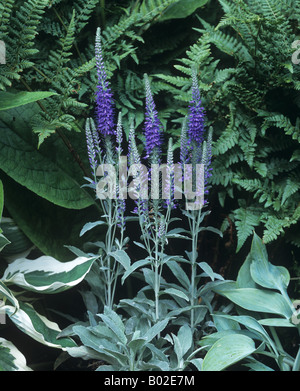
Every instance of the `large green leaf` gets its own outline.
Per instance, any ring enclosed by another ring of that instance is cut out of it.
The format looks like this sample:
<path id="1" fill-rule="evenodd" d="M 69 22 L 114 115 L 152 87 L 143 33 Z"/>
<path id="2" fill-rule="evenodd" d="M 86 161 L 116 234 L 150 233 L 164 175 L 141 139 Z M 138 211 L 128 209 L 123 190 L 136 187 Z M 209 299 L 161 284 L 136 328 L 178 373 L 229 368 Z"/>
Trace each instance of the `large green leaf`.
<path id="1" fill-rule="evenodd" d="M 214 289 L 216 293 L 218 293 L 226 297 L 233 302 L 239 306 L 247 310 L 257 312 L 262 312 L 276 314 L 283 316 L 288 319 L 292 316 L 292 309 L 282 295 L 276 292 L 273 292 L 260 289 L 250 288 L 237 288 L 228 286 L 226 291 L 226 285 L 224 284 L 224 289 L 216 288 Z"/>
<path id="2" fill-rule="evenodd" d="M 248 254 L 247 258 L 246 259 L 240 269 L 238 273 L 237 280 L 237 286 L 240 288 L 255 288 L 258 286 L 257 285 L 251 276 L 250 269 L 251 264 L 252 260 L 251 254 Z"/>
<path id="3" fill-rule="evenodd" d="M 32 371 L 26 364 L 26 359 L 23 354 L 19 351 L 13 343 L 2 338 L 0 338 L 0 371 Z"/>
<path id="4" fill-rule="evenodd" d="M 32 104 L 13 109 L 0 113 L 0 129 L 1 133 L 0 146 L 0 168 L 17 182 L 26 187 L 33 192 L 51 202 L 64 208 L 81 209 L 89 206 L 93 204 L 94 200 L 87 191 L 80 187 L 84 180 L 79 183 L 79 172 L 83 176 L 78 166 L 74 164 L 74 160 L 69 151 L 63 146 L 60 140 L 55 140 L 54 143 L 48 143 L 38 150 L 36 146 L 36 142 L 31 130 L 30 121 L 37 112 L 37 109 Z"/>
<path id="5" fill-rule="evenodd" d="M 192 14 L 194 12 L 200 7 L 206 4 L 210 0 L 180 0 L 170 5 L 159 20 L 164 21 L 172 19 L 180 19 L 185 18 Z"/>
<path id="6" fill-rule="evenodd" d="M 81 282 L 89 271 L 95 259 L 93 258 L 78 257 L 72 261 L 66 262 L 60 262 L 52 257 L 48 256 L 43 256 L 34 260 L 23 258 L 18 259 L 8 265 L 1 280 L 6 284 L 13 284 L 30 291 L 48 293 L 56 293 L 64 291 L 76 285 Z"/>
<path id="7" fill-rule="evenodd" d="M 281 293 L 285 293 L 289 284 L 290 278 L 289 272 L 285 267 L 277 266 L 272 265 L 268 260 L 268 256 L 266 248 L 261 239 L 254 233 L 251 249 L 250 255 L 252 260 L 250 268 L 251 275 L 254 281 L 261 286 L 266 288 L 279 290 Z"/>
<path id="8" fill-rule="evenodd" d="M 0 111 L 2 110 L 6 110 L 17 107 L 21 106 L 44 99 L 57 94 L 53 92 L 46 92 L 42 91 L 30 92 L 25 91 L 14 93 L 7 92 L 5 91 L 1 91 L 0 94 Z"/>
<path id="9" fill-rule="evenodd" d="M 263 340 L 269 344 L 275 350 L 277 349 L 276 348 L 272 340 L 264 328 L 255 318 L 248 316 L 241 316 L 221 315 L 217 315 L 222 318 L 224 318 L 235 321 L 242 325 L 243 325 L 249 330 L 255 334 L 258 334 L 261 338 L 261 340 Z M 284 321 L 289 322 L 285 319 L 279 319 Z"/>
<path id="10" fill-rule="evenodd" d="M 214 344 L 208 352 L 205 357 L 202 364 L 202 371 L 221 371 L 230 366 L 251 355 L 256 350 L 255 345 L 253 340 L 247 336 L 233 333 L 223 337 L 216 342 Z"/>

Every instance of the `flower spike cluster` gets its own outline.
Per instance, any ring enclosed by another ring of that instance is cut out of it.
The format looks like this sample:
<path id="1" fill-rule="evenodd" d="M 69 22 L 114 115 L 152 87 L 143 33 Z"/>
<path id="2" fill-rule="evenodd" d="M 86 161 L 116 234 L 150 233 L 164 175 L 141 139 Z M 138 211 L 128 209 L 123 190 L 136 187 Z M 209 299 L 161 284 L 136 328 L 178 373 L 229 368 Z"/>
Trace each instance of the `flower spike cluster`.
<path id="1" fill-rule="evenodd" d="M 96 172 L 95 171 L 97 164 L 97 159 L 93 136 L 92 131 L 90 126 L 90 122 L 89 118 L 86 122 L 86 126 L 85 130 L 86 136 L 87 148 L 89 161 L 92 172 Z"/>
<path id="2" fill-rule="evenodd" d="M 158 117 L 158 115 L 152 94 L 149 80 L 147 75 L 145 75 L 145 84 L 146 100 L 145 123 L 145 139 L 146 143 L 145 147 L 147 156 L 147 158 L 152 157 L 152 163 L 158 163 L 161 151 L 162 139 L 162 125 Z"/>
<path id="3" fill-rule="evenodd" d="M 101 154 L 100 142 L 99 138 L 94 122 L 91 118 L 88 118 L 86 122 L 85 132 L 86 136 L 87 148 L 89 160 L 90 165 L 92 173 L 95 174 L 97 168 L 99 163 L 99 161 Z"/>
<path id="4" fill-rule="evenodd" d="M 205 118 L 205 114 L 204 109 L 202 106 L 201 98 L 198 83 L 197 75 L 194 69 L 192 72 L 192 99 L 190 102 L 189 108 L 188 129 L 188 133 L 189 139 L 193 147 L 201 145 L 204 139 L 205 127 L 204 122 Z"/>
<path id="5" fill-rule="evenodd" d="M 98 84 L 96 94 L 96 115 L 98 130 L 99 134 L 104 138 L 116 134 L 114 122 L 113 95 L 107 80 L 107 76 L 104 64 L 102 51 L 100 29 L 99 27 L 97 30 L 95 48 L 96 65 L 98 80 Z"/>

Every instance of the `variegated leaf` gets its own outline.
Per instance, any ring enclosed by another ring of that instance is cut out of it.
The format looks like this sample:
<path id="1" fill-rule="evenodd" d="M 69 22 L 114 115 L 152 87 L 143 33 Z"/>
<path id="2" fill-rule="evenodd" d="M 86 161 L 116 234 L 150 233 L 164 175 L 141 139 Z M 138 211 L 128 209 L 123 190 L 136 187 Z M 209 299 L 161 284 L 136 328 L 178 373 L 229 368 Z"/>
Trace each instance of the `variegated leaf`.
<path id="1" fill-rule="evenodd" d="M 20 307 L 16 312 L 14 307 L 10 306 L 5 306 L 3 307 L 13 323 L 23 332 L 35 340 L 41 343 L 50 347 L 57 348 L 64 350 L 68 347 L 77 347 L 76 343 L 70 338 L 58 338 L 58 336 L 61 331 L 58 325 L 54 322 L 50 321 L 45 317 L 37 312 L 35 310 L 31 304 L 25 303 L 20 302 Z"/>
<path id="2" fill-rule="evenodd" d="M 26 365 L 26 360 L 24 356 L 15 346 L 12 342 L 8 341 L 3 338 L 0 338 L 0 371 L 31 371 L 33 370 Z"/>
<path id="3" fill-rule="evenodd" d="M 30 291 L 48 293 L 56 293 L 64 291 L 76 285 L 81 282 L 89 271 L 93 263 L 96 258 L 79 257 L 69 262 L 60 262 L 54 258 L 49 256 L 43 256 L 33 260 L 22 258 L 18 259 L 13 262 L 7 267 L 1 280 L 6 284 L 14 284 Z"/>

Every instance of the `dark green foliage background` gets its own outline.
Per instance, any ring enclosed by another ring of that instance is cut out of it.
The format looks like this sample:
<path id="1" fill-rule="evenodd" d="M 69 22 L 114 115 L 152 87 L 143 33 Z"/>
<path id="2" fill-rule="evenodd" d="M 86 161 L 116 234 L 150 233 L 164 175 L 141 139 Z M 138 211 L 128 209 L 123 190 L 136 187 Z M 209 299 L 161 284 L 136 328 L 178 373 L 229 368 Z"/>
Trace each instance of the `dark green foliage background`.
<path id="1" fill-rule="evenodd" d="M 24 232 L 41 251 L 63 260 L 71 257 L 64 245 L 82 246 L 89 237 L 79 238 L 80 229 L 86 222 L 98 219 L 98 208 L 92 193 L 81 187 L 85 182 L 82 176 L 89 176 L 84 130 L 85 119 L 94 115 L 94 93 L 96 85 L 94 54 L 94 40 L 97 27 L 101 26 L 105 61 L 116 103 L 116 111 L 122 111 L 125 133 L 129 131 L 128 120 L 134 116 L 142 140 L 144 101 L 143 73 L 150 75 L 159 113 L 168 135 L 172 135 L 179 146 L 181 122 L 188 109 L 191 67 L 197 67 L 208 124 L 214 127 L 214 172 L 209 202 L 212 212 L 209 223 L 224 231 L 224 240 L 202 237 L 200 245 L 205 257 L 225 273 L 233 273 L 232 263 L 239 259 L 236 251 L 244 252 L 254 228 L 280 257 L 276 262 L 288 265 L 293 278 L 298 276 L 300 199 L 299 155 L 300 129 L 299 111 L 300 65 L 292 65 L 292 43 L 299 38 L 299 0 L 209 0 L 88 0 L 26 0 L 3 0 L 0 5 L 0 37 L 7 45 L 7 65 L 0 65 L 0 89 L 8 92 L 25 91 L 51 91 L 58 95 L 7 111 L 0 111 L 0 176 L 4 185 L 6 214 L 10 215 Z"/>

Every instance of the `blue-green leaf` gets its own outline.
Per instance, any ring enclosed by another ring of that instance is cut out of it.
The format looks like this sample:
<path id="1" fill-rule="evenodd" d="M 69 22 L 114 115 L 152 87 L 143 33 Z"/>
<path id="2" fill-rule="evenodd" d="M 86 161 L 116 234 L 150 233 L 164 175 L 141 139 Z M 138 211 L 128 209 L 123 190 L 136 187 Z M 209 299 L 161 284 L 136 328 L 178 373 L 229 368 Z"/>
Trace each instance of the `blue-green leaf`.
<path id="1" fill-rule="evenodd" d="M 221 371 L 230 366 L 249 356 L 255 352 L 256 348 L 253 340 L 245 335 L 234 334 L 230 334 L 223 337 L 216 342 L 214 344 L 208 352 L 205 357 L 202 364 L 202 371 Z"/>
<path id="2" fill-rule="evenodd" d="M 281 294 L 274 292 L 264 290 L 260 289 L 250 288 L 233 288 L 226 290 L 216 289 L 216 293 L 217 292 L 226 297 L 239 306 L 245 309 L 250 311 L 271 313 L 274 314 L 278 314 L 288 319 L 292 316 L 292 310 L 291 308 Z"/>
<path id="3" fill-rule="evenodd" d="M 272 265 L 268 260 L 268 256 L 266 248 L 261 239 L 254 233 L 251 249 L 250 255 L 252 260 L 250 268 L 251 276 L 255 282 L 265 288 L 274 289 L 278 290 L 282 293 L 285 293 L 290 281 L 290 276 L 288 270 L 284 267 Z"/>
<path id="4" fill-rule="evenodd" d="M 87 232 L 97 226 L 102 225 L 107 223 L 103 221 L 97 221 L 95 222 L 90 222 L 85 224 L 82 229 L 80 233 L 80 237 L 84 235 Z"/>

